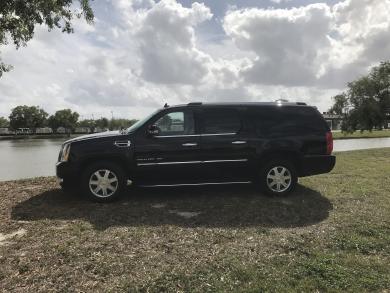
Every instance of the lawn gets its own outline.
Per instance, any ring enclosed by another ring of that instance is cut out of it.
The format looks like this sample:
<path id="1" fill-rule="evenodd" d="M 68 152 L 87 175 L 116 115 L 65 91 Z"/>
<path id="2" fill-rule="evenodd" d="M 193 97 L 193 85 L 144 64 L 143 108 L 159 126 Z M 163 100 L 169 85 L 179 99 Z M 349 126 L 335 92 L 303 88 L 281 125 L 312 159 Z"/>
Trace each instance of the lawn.
<path id="1" fill-rule="evenodd" d="M 1 196 L 0 209 L 0 291 L 33 292 L 41 291 L 114 292 L 252 292 L 269 291 L 278 292 L 301 291 L 373 291 L 390 292 L 390 153 L 390 149 L 339 153 L 336 169 L 330 174 L 300 180 L 300 185 L 291 196 L 284 198 L 272 198 L 259 194 L 255 188 L 248 186 L 178 189 L 153 189 L 135 190 L 119 202 L 106 205 L 96 204 L 80 198 L 63 194 L 59 189 L 54 178 L 48 178 L 0 183 Z"/>
<path id="2" fill-rule="evenodd" d="M 337 132 L 333 132 L 333 135 L 334 139 L 349 139 L 368 138 L 385 138 L 390 137 L 390 130 L 373 130 L 372 132 L 368 131 L 357 131 L 353 133 Z"/>

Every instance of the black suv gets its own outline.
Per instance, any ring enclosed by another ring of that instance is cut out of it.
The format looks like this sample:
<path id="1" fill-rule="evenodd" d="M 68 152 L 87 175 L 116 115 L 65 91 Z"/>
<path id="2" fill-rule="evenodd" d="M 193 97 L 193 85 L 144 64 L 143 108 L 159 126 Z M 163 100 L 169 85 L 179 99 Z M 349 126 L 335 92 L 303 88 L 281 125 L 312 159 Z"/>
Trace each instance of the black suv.
<path id="1" fill-rule="evenodd" d="M 186 105 L 166 106 L 126 130 L 81 136 L 67 141 L 62 145 L 56 169 L 62 188 L 66 190 L 77 186 L 92 198 L 101 202 L 110 201 L 118 197 L 128 185 L 147 186 L 181 186 L 227 184 L 258 183 L 264 192 L 274 195 L 284 195 L 293 190 L 297 183 L 297 178 L 312 175 L 330 172 L 335 164 L 335 157 L 331 155 L 333 148 L 333 138 L 328 125 L 316 108 L 300 103 L 243 103 L 213 104 L 191 103 Z"/>

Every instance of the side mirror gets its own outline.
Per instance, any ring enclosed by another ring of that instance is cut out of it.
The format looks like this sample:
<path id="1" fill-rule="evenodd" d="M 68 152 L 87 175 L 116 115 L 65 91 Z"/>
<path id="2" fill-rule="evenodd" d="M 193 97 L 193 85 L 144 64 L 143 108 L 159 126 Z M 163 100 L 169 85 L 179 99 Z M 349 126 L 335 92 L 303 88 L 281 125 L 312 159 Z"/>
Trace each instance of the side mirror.
<path id="1" fill-rule="evenodd" d="M 159 134 L 160 133 L 159 129 L 156 125 L 152 125 L 150 126 L 149 127 L 147 133 L 152 136 L 155 136 Z"/>

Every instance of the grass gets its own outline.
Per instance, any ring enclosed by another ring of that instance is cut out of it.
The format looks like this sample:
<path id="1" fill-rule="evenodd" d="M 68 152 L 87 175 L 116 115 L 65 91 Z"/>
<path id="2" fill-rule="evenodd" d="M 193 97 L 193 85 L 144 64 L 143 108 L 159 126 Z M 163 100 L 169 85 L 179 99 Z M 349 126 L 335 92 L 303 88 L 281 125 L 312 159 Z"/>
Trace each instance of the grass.
<path id="1" fill-rule="evenodd" d="M 259 194 L 254 187 L 226 187 L 135 190 L 119 202 L 107 205 L 96 204 L 75 196 L 64 195 L 59 189 L 53 177 L 0 183 L 1 197 L 0 208 L 0 291 L 34 292 L 39 291 L 174 292 L 270 292 L 311 291 L 390 292 L 390 150 L 384 149 L 339 153 L 336 169 L 330 174 L 301 179 L 299 188 L 287 198 L 272 198 Z M 1 238 L 21 229 L 26 231 L 4 241 Z M 179 212 L 201 213 L 190 218 L 182 217 Z"/>
<path id="2" fill-rule="evenodd" d="M 366 131 L 360 132 L 362 131 L 357 131 L 352 133 L 340 132 L 333 132 L 333 135 L 334 139 L 350 139 L 369 138 L 385 138 L 390 137 L 390 130 L 374 130 L 372 131 Z"/>

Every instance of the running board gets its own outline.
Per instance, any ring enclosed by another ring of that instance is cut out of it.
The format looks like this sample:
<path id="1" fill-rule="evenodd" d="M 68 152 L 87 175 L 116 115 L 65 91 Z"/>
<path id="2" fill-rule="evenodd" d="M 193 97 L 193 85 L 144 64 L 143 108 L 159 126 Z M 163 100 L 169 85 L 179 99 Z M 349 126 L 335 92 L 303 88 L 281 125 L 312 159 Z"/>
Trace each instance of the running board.
<path id="1" fill-rule="evenodd" d="M 196 186 L 215 185 L 222 185 L 241 184 L 250 184 L 253 182 L 249 181 L 244 181 L 246 182 L 219 182 L 201 183 L 196 183 L 172 184 L 168 184 L 150 185 L 138 185 L 141 187 L 169 187 L 188 186 Z"/>

